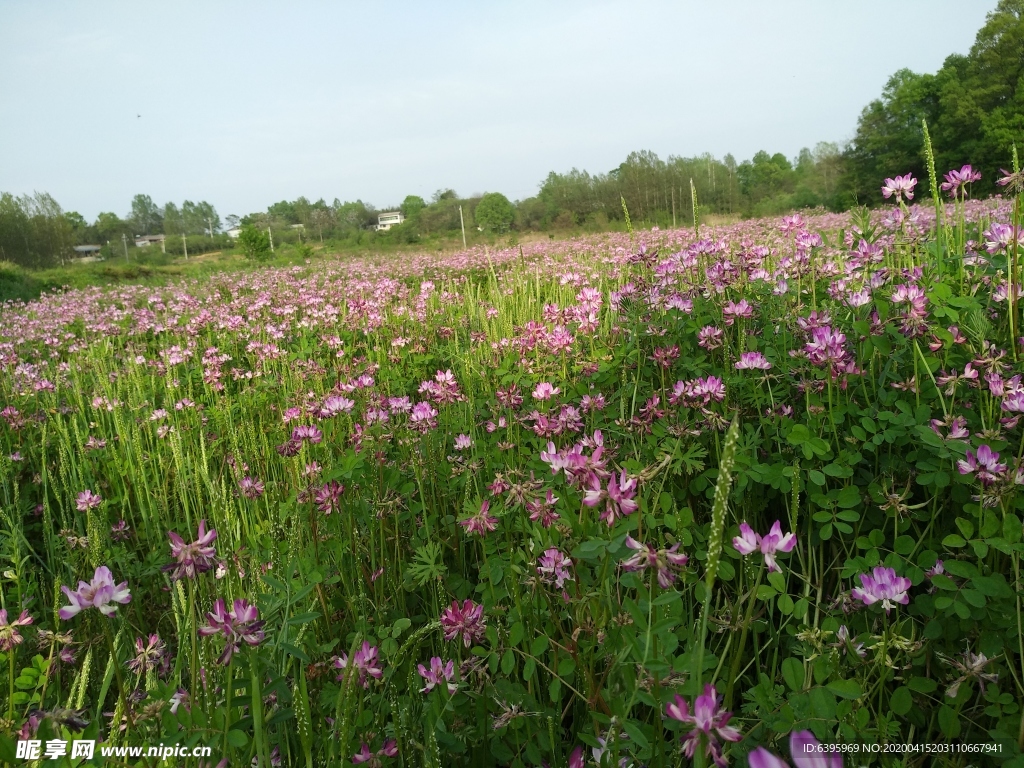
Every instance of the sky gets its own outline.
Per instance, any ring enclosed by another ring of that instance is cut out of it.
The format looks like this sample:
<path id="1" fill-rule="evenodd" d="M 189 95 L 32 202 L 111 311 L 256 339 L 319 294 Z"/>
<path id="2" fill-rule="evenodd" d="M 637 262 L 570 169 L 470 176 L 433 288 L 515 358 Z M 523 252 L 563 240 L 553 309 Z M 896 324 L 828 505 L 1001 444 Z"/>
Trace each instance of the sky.
<path id="1" fill-rule="evenodd" d="M 462 196 L 498 191 L 514 200 L 533 196 L 548 173 L 576 168 L 602 173 L 617 167 L 632 150 L 652 150 L 661 157 L 732 153 L 740 162 L 762 149 L 795 157 L 804 146 L 852 139 L 860 112 L 899 68 L 934 73 L 951 53 L 966 53 L 996 0 L 699 0 L 596 2 L 557 0 L 391 2 L 119 1 L 1 0 L 0 5 L 0 190 L 20 195 L 43 190 L 92 221 L 101 210 L 127 215 L 134 194 L 149 194 L 156 203 L 208 200 L 221 216 L 250 214 L 282 199 L 362 200 L 379 208 L 395 206 L 411 193 L 428 199 L 438 189 L 453 188 Z"/>

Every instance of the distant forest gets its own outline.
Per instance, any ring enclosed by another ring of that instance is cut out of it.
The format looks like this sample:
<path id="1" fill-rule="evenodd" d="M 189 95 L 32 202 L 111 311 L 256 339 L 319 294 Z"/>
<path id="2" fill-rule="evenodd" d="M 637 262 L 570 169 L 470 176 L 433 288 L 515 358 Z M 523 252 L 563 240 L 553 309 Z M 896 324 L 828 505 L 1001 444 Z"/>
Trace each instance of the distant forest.
<path id="1" fill-rule="evenodd" d="M 535 196 L 513 203 L 497 192 L 465 199 L 451 189 L 439 189 L 429 201 L 409 195 L 401 204 L 378 209 L 367 203 L 300 199 L 272 204 L 266 211 L 222 220 L 208 202 L 156 205 L 148 195 L 136 195 L 127 214 L 102 213 L 91 224 L 76 212 L 67 212 L 47 193 L 19 197 L 0 193 L 0 259 L 35 268 L 64 263 L 83 242 L 102 245 L 107 255 L 134 247 L 135 236 L 163 233 L 169 236 L 164 247 L 170 252 L 207 250 L 225 245 L 224 226 L 251 225 L 275 231 L 275 238 L 312 240 L 356 244 L 414 243 L 451 235 L 464 226 L 493 233 L 621 227 L 624 202 L 634 223 L 664 226 L 692 223 L 691 180 L 703 213 L 753 217 L 818 206 L 834 211 L 879 204 L 882 179 L 910 171 L 927 185 L 921 121 L 928 121 L 939 173 L 969 163 L 984 174 L 973 190 L 975 197 L 994 193 L 998 170 L 1009 166 L 1013 146 L 1024 146 L 1024 0 L 1002 0 L 983 25 L 968 55 L 951 54 L 936 74 L 919 74 L 903 68 L 891 77 L 880 95 L 861 112 L 854 138 L 847 145 L 823 142 L 793 158 L 762 151 L 739 163 L 732 155 L 660 158 L 650 151 L 632 152 L 618 167 L 606 172 L 550 172 Z M 374 232 L 379 210 L 399 210 L 405 214 L 405 222 L 386 232 Z"/>

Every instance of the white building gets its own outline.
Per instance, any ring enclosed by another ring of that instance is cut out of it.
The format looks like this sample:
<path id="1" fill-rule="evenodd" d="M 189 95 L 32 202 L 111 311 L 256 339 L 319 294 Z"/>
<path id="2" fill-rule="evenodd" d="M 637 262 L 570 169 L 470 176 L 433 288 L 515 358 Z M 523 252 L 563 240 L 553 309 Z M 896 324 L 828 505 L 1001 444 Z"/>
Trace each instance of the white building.
<path id="1" fill-rule="evenodd" d="M 234 239 L 238 238 L 241 232 L 241 227 L 236 226 L 231 228 L 226 231 L 226 234 L 230 237 Z"/>
<path id="2" fill-rule="evenodd" d="M 405 218 L 400 211 L 380 213 L 378 219 L 377 231 L 387 231 L 393 226 L 398 225 L 404 222 Z"/>
<path id="3" fill-rule="evenodd" d="M 147 247 L 153 244 L 161 244 L 162 247 L 165 240 L 165 235 L 161 234 L 153 235 L 137 236 L 135 239 L 135 243 L 136 247 Z"/>

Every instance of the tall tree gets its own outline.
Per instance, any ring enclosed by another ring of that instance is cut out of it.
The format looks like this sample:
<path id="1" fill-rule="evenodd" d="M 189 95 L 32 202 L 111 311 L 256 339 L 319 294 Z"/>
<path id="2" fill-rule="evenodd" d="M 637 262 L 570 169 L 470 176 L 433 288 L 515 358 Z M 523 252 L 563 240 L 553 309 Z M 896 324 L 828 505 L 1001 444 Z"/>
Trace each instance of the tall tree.
<path id="1" fill-rule="evenodd" d="M 136 235 L 146 235 L 159 233 L 162 228 L 162 214 L 159 208 L 152 200 L 150 196 L 143 194 L 138 194 L 133 197 L 129 219 Z"/>

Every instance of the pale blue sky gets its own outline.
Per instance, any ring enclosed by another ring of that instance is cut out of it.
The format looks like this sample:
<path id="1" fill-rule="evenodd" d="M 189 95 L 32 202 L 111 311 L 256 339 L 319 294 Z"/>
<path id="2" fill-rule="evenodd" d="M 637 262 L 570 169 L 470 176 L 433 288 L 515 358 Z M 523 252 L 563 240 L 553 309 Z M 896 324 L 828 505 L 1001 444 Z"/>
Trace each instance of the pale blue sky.
<path id="1" fill-rule="evenodd" d="M 448 186 L 465 195 L 499 190 L 515 200 L 533 195 L 550 170 L 608 171 L 634 150 L 649 149 L 662 156 L 733 153 L 739 161 L 762 149 L 794 157 L 802 146 L 851 138 L 860 111 L 899 67 L 935 72 L 949 53 L 966 52 L 996 0 L 691 0 L 455 2 L 233 2 L 174 0 L 155 2 L 1 0 L 0 7 L 0 192 L 46 191 L 90 220 L 105 209 L 124 216 L 135 193 L 148 193 L 157 202 L 208 199 L 222 216 L 257 211 L 282 198 L 362 200 L 383 207 Z"/>

